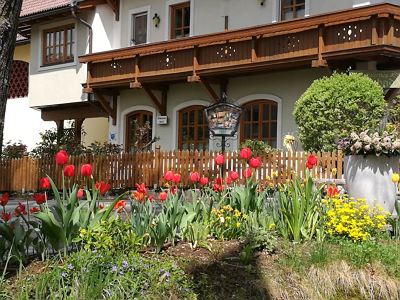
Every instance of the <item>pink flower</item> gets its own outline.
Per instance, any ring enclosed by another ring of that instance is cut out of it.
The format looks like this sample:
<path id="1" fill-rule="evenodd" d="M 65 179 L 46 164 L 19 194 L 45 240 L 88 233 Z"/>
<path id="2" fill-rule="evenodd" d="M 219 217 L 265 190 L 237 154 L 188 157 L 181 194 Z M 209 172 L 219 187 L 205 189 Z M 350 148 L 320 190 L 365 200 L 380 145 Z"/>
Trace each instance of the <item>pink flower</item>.
<path id="1" fill-rule="evenodd" d="M 69 177 L 73 177 L 74 175 L 75 168 L 74 165 L 66 165 L 64 168 L 64 176 Z"/>
<path id="2" fill-rule="evenodd" d="M 224 164 L 224 156 L 222 154 L 218 154 L 215 158 L 215 161 L 216 165 L 220 165 Z"/>
<path id="3" fill-rule="evenodd" d="M 164 175 L 164 179 L 167 181 L 172 181 L 174 177 L 174 173 L 171 171 L 167 171 Z"/>
<path id="4" fill-rule="evenodd" d="M 247 178 L 246 179 L 251 177 L 252 175 L 252 170 L 251 168 L 247 168 L 243 170 L 243 177 Z"/>
<path id="5" fill-rule="evenodd" d="M 66 151 L 62 150 L 60 150 L 60 151 L 56 153 L 55 158 L 57 166 L 58 165 L 65 165 L 68 161 L 68 156 Z"/>
<path id="6" fill-rule="evenodd" d="M 164 191 L 163 191 L 159 193 L 159 200 L 163 202 L 167 199 L 167 193 Z"/>
<path id="7" fill-rule="evenodd" d="M 251 149 L 247 147 L 240 149 L 240 158 L 243 159 L 247 160 L 251 157 L 252 153 Z"/>
<path id="8" fill-rule="evenodd" d="M 207 177 L 203 177 L 199 179 L 199 182 L 201 186 L 203 186 L 207 185 L 209 181 Z"/>
<path id="9" fill-rule="evenodd" d="M 90 177 L 92 174 L 92 166 L 89 164 L 83 164 L 81 167 L 81 175 L 85 177 Z"/>
<path id="10" fill-rule="evenodd" d="M 44 177 L 39 180 L 39 185 L 40 189 L 44 189 L 45 190 L 50 188 L 50 182 L 48 178 L 46 177 Z"/>
<path id="11" fill-rule="evenodd" d="M 78 189 L 77 193 L 77 197 L 78 199 L 82 199 L 84 194 L 84 193 L 83 189 Z"/>
<path id="12" fill-rule="evenodd" d="M 191 172 L 189 176 L 190 181 L 193 183 L 195 183 L 199 181 L 200 177 L 199 173 L 197 172 Z"/>
<path id="13" fill-rule="evenodd" d="M 251 158 L 249 162 L 249 166 L 252 168 L 259 168 L 261 164 L 261 161 L 259 157 L 255 157 L 257 158 Z"/>

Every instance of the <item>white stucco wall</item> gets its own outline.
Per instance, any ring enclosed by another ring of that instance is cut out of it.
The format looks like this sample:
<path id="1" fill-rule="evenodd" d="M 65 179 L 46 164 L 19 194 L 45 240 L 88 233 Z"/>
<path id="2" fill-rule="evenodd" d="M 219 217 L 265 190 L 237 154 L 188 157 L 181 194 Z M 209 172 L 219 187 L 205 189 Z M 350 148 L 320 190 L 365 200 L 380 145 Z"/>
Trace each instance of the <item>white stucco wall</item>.
<path id="1" fill-rule="evenodd" d="M 28 150 L 32 150 L 40 140 L 40 135 L 38 134 L 48 129 L 55 128 L 55 122 L 46 122 L 42 120 L 40 111 L 35 110 L 29 107 L 29 101 L 27 97 L 26 98 L 10 99 L 7 101 L 5 121 L 4 132 L 4 145 L 9 141 L 16 142 L 21 142 L 28 146 Z"/>
<path id="2" fill-rule="evenodd" d="M 309 69 L 295 71 L 279 72 L 243 77 L 233 78 L 229 80 L 228 89 L 228 97 L 231 102 L 241 105 L 250 101 L 262 98 L 275 101 L 278 103 L 279 110 L 278 115 L 278 146 L 284 134 L 292 134 L 297 135 L 297 128 L 292 114 L 295 102 L 314 80 L 329 73 L 328 69 Z M 115 139 L 111 141 L 120 144 L 124 144 L 125 128 L 125 116 L 130 112 L 136 110 L 148 110 L 153 112 L 154 121 L 153 124 L 153 135 L 160 137 L 159 143 L 163 149 L 168 150 L 176 149 L 178 145 L 177 133 L 178 127 L 178 111 L 185 107 L 193 105 L 206 105 L 210 103 L 210 99 L 204 88 L 200 84 L 190 83 L 173 84 L 169 87 L 167 109 L 168 125 L 157 125 L 155 121 L 156 117 L 155 113 L 156 109 L 154 105 L 142 89 L 123 90 L 119 98 L 118 107 L 117 126 L 110 125 L 110 132 L 109 136 L 113 135 Z M 232 143 L 231 148 L 236 149 L 239 145 Z"/>

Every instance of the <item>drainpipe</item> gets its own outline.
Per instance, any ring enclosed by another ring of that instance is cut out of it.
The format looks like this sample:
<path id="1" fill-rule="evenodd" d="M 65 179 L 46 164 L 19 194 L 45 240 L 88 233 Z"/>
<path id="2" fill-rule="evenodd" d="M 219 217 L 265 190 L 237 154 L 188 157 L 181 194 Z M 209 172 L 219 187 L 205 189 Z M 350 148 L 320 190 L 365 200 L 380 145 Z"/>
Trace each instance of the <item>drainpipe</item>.
<path id="1" fill-rule="evenodd" d="M 80 22 L 89 29 L 89 54 L 92 54 L 93 33 L 93 31 L 91 25 L 87 22 L 80 18 L 79 18 L 77 14 L 78 8 L 77 3 L 78 5 L 79 0 L 71 0 L 70 4 L 71 8 L 71 12 L 73 17 Z"/>

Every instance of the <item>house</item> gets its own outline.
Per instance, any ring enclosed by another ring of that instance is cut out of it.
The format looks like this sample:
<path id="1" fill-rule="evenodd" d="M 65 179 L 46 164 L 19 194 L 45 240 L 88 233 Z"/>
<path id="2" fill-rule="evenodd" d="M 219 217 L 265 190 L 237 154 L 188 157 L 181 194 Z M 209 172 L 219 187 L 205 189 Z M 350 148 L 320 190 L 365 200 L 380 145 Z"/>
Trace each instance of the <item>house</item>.
<path id="1" fill-rule="evenodd" d="M 52 20 L 67 18 L 71 14 L 70 1 L 62 0 L 55 1 L 51 0 L 40 1 L 38 0 L 24 0 L 20 16 L 20 22 L 14 55 L 13 65 L 11 75 L 6 114 L 4 134 L 4 141 L 22 142 L 27 145 L 29 150 L 35 147 L 36 143 L 41 140 L 40 133 L 48 129 L 54 128 L 56 124 L 61 127 L 59 119 L 55 118 L 50 120 L 43 118 L 43 111 L 42 107 L 32 105 L 31 91 L 42 91 L 45 95 L 48 90 L 48 83 L 52 84 L 55 82 L 47 82 L 45 78 L 39 78 L 32 75 L 46 73 L 50 76 L 60 76 L 56 73 L 50 74 L 51 69 L 38 68 L 38 64 L 37 49 L 31 46 L 31 40 L 32 26 L 34 29 L 37 23 L 44 27 L 49 22 L 55 22 Z M 107 140 L 107 129 L 108 125 L 106 117 L 97 119 L 78 120 L 78 124 L 83 127 L 86 134 L 82 137 L 82 141 L 86 146 L 95 141 L 104 142 Z M 59 97 L 63 97 L 64 89 L 59 89 L 55 94 Z M 65 103 L 71 101 L 65 97 Z M 33 94 L 33 100 L 38 94 Z M 71 117 L 66 119 L 73 120 Z"/>
<path id="2" fill-rule="evenodd" d="M 164 150 L 183 149 L 218 149 L 219 140 L 210 138 L 204 108 L 219 101 L 224 93 L 230 102 L 243 108 L 238 132 L 229 142 L 229 148 L 236 149 L 241 142 L 247 139 L 264 140 L 274 147 L 281 147 L 284 134 L 296 134 L 297 129 L 292 114 L 294 103 L 313 81 L 336 70 L 351 70 L 375 73 L 387 71 L 398 74 L 400 50 L 400 7 L 398 1 L 328 0 L 248 0 L 244 1 L 222 0 L 135 0 L 93 1 L 77 1 L 73 14 L 64 13 L 58 17 L 47 18 L 31 24 L 31 56 L 38 58 L 30 64 L 30 105 L 41 110 L 43 120 L 55 120 L 60 124 L 66 119 L 87 120 L 108 116 L 108 129 L 98 126 L 98 132 L 106 131 L 110 142 L 121 144 L 130 152 L 135 141 L 135 124 L 150 123 L 151 131 L 148 138 L 160 137 L 159 143 Z M 397 86 L 388 85 L 388 98 L 397 92 Z"/>

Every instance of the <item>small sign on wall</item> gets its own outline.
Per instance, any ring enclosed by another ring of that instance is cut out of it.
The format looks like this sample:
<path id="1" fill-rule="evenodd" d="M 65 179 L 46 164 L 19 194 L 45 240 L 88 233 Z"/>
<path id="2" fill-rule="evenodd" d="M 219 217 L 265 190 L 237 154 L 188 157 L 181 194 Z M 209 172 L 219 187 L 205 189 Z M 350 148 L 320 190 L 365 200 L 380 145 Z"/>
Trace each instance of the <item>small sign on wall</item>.
<path id="1" fill-rule="evenodd" d="M 167 125 L 168 123 L 168 117 L 166 116 L 157 116 L 157 124 L 160 125 Z"/>

